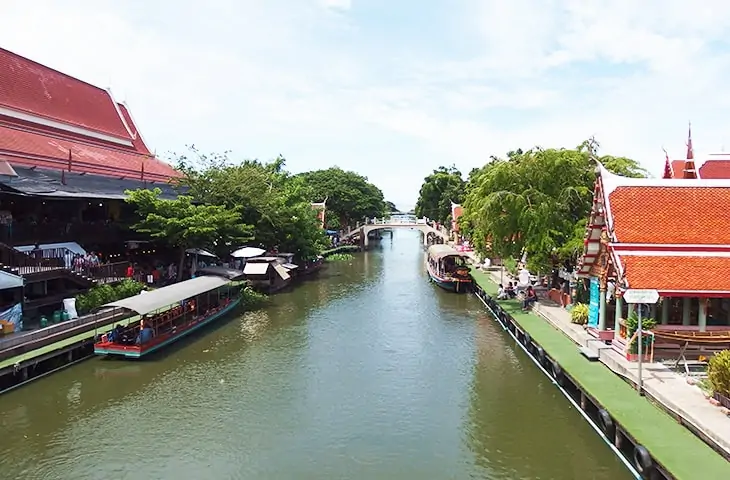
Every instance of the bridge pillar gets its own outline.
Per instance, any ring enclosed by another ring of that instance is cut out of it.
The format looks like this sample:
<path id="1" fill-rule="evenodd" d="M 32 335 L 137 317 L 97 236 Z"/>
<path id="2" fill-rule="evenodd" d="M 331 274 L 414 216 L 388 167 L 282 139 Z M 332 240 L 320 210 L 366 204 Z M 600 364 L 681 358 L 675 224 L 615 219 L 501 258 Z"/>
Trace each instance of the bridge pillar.
<path id="1" fill-rule="evenodd" d="M 361 236 L 361 242 L 362 248 L 363 250 L 367 250 L 369 245 L 369 240 L 368 236 L 369 232 L 363 227 L 361 233 L 360 238 Z"/>

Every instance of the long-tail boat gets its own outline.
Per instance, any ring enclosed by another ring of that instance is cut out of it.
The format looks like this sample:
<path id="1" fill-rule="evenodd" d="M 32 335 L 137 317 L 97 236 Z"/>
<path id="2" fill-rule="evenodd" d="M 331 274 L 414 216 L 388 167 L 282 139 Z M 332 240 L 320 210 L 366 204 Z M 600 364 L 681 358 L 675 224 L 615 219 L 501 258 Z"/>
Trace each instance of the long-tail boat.
<path id="1" fill-rule="evenodd" d="M 131 321 L 125 326 L 120 323 L 111 331 L 102 335 L 94 346 L 94 354 L 139 358 L 159 350 L 209 324 L 232 310 L 240 303 L 239 289 L 230 279 L 217 276 L 201 276 L 195 278 L 104 305 L 100 309 L 119 309 L 127 311 L 130 315 Z"/>
<path id="2" fill-rule="evenodd" d="M 449 246 L 441 244 L 429 246 L 427 251 L 426 260 L 426 266 L 430 279 L 440 287 L 452 292 L 461 293 L 471 291 L 472 284 L 473 280 L 470 274 L 470 268 L 468 265 L 469 256 Z"/>

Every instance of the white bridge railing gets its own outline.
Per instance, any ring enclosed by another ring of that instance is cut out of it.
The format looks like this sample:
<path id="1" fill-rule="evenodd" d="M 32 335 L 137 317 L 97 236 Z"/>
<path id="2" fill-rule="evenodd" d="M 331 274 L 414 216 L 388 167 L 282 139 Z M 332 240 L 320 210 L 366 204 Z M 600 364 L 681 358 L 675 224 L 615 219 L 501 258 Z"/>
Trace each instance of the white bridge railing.
<path id="1" fill-rule="evenodd" d="M 442 226 L 438 226 L 432 221 L 425 217 L 421 218 L 417 218 L 414 216 L 396 216 L 392 217 L 368 218 L 363 222 L 358 222 L 355 227 L 349 227 L 344 236 L 349 236 L 363 227 L 369 225 L 375 225 L 408 226 L 427 225 L 435 229 L 448 237 L 449 233 L 448 230 Z"/>

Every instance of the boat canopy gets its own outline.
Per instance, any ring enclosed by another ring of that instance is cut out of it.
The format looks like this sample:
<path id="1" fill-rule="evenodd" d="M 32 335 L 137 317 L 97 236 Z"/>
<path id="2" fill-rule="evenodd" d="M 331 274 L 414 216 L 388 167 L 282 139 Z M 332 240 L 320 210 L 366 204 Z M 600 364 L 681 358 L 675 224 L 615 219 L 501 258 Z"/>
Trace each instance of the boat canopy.
<path id="1" fill-rule="evenodd" d="M 267 274 L 269 269 L 270 263 L 266 262 L 247 262 L 245 266 L 243 271 L 245 275 L 263 275 Z"/>
<path id="2" fill-rule="evenodd" d="M 431 259 L 435 260 L 439 260 L 451 256 L 456 256 L 461 257 L 468 258 L 468 255 L 458 251 L 452 247 L 448 245 L 441 244 L 437 244 L 429 247 L 428 251 L 428 255 Z"/>
<path id="3" fill-rule="evenodd" d="M 106 304 L 99 308 L 122 308 L 133 311 L 140 315 L 145 315 L 164 307 L 172 305 L 181 301 L 218 288 L 230 283 L 230 280 L 216 276 L 203 276 L 199 277 L 136 295 L 131 297 Z"/>
<path id="4" fill-rule="evenodd" d="M 277 264 L 275 266 L 274 264 L 274 269 L 277 273 L 283 280 L 287 280 L 291 277 L 287 270 L 284 266 Z"/>
<path id="5" fill-rule="evenodd" d="M 196 271 L 196 276 L 204 275 L 208 275 L 217 276 L 229 279 L 234 281 L 243 279 L 244 275 L 243 271 L 230 268 L 212 266 L 210 267 L 198 268 Z"/>

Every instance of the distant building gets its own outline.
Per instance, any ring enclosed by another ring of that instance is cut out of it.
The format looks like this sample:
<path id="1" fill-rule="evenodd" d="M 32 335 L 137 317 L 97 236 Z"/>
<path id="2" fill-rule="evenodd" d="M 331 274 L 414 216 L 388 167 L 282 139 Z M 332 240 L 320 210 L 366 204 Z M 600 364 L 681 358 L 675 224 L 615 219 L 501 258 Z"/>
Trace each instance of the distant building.
<path id="1" fill-rule="evenodd" d="M 686 158 L 682 160 L 670 160 L 669 156 L 665 151 L 665 166 L 663 178 L 668 179 L 678 178 L 693 179 L 730 179 L 730 154 L 726 153 L 714 153 L 703 155 L 700 159 L 695 158 L 691 135 L 691 126 L 688 133 Z"/>

